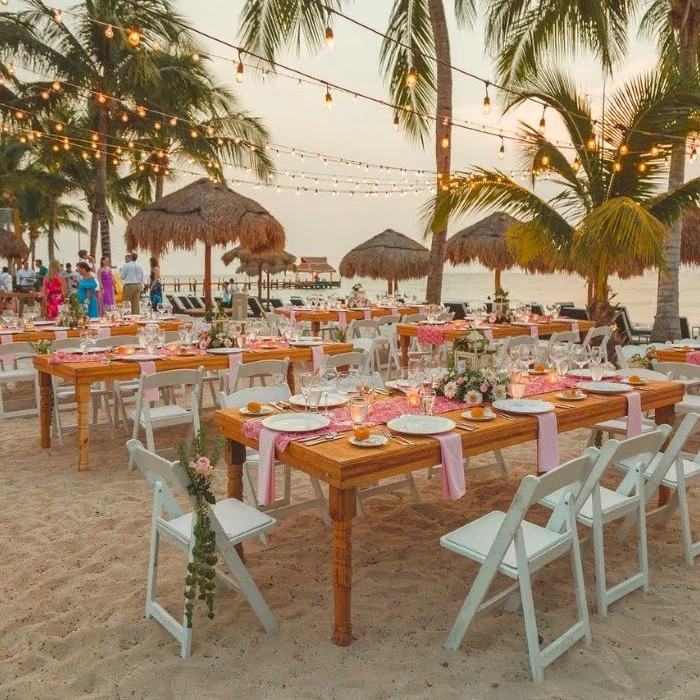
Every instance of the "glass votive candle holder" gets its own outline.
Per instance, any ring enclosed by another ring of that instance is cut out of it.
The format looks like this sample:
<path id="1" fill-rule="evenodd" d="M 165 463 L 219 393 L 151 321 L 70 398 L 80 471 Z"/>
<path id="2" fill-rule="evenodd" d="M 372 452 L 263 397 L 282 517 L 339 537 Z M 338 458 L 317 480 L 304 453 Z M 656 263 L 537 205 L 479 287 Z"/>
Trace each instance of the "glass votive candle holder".
<path id="1" fill-rule="evenodd" d="M 554 384 L 558 382 L 559 380 L 559 375 L 557 370 L 556 367 L 549 367 L 548 370 L 548 377 L 549 383 Z"/>
<path id="2" fill-rule="evenodd" d="M 420 392 L 419 387 L 415 385 L 410 385 L 407 390 L 407 398 L 409 406 L 420 406 Z"/>

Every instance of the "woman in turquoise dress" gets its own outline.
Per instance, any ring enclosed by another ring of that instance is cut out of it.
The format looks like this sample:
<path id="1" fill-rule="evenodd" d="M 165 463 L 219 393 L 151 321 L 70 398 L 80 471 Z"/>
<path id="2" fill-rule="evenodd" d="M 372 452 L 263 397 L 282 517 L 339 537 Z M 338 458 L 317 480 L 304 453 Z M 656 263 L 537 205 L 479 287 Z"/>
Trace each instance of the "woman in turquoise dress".
<path id="1" fill-rule="evenodd" d="M 88 263 L 81 261 L 77 264 L 76 268 L 81 278 L 78 285 L 77 292 L 77 298 L 80 304 L 85 309 L 87 304 L 87 316 L 91 318 L 99 318 L 98 304 L 96 296 L 97 284 L 91 271 Z"/>

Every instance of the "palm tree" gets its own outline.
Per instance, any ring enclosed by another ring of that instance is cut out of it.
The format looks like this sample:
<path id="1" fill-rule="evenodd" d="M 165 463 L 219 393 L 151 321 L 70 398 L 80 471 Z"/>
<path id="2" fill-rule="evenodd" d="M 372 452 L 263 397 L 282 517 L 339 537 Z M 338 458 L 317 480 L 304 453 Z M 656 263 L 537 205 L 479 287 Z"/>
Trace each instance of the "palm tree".
<path id="1" fill-rule="evenodd" d="M 580 47 L 593 49 L 607 72 L 624 56 L 631 19 L 640 11 L 644 12 L 640 26 L 642 35 L 656 40 L 658 45 L 660 70 L 697 80 L 700 43 L 700 4 L 695 0 L 600 0 L 596 2 L 577 0 L 562 2 L 555 0 L 491 0 L 488 22 L 491 50 L 499 56 L 498 65 L 500 78 L 514 86 L 526 84 L 528 76 L 534 74 L 545 57 L 569 55 Z M 679 307 L 679 276 L 681 237 L 681 220 L 672 225 L 664 246 L 665 270 L 658 278 L 657 308 L 651 340 L 662 341 L 680 336 Z M 671 150 L 668 174 L 668 188 L 673 191 L 684 182 L 687 144 L 681 140 L 675 140 Z"/>
<path id="2" fill-rule="evenodd" d="M 452 85 L 450 41 L 443 0 L 394 0 L 380 54 L 380 69 L 387 81 L 391 101 L 396 106 L 394 115 L 403 126 L 407 135 L 423 145 L 430 132 L 430 120 L 424 115 L 435 114 L 434 125 L 436 172 L 436 188 L 438 192 L 446 185 L 451 169 L 452 103 Z M 320 49 L 332 22 L 332 10 L 339 10 L 346 4 L 341 0 L 287 0 L 283 3 L 273 0 L 246 0 L 242 13 L 241 30 L 244 47 L 271 62 L 282 49 L 291 47 L 299 51 L 304 43 L 312 52 Z M 439 226 L 432 228 L 431 265 L 427 283 L 426 298 L 431 303 L 440 302 L 444 262 L 444 252 L 448 220 L 443 218 Z M 454 10 L 459 23 L 464 26 L 471 25 L 475 17 L 475 0 L 454 0 Z"/>
<path id="3" fill-rule="evenodd" d="M 523 266 L 539 258 L 562 270 L 576 271 L 590 281 L 593 294 L 589 308 L 594 318 L 603 321 L 611 319 L 609 279 L 610 272 L 634 265 L 652 265 L 664 270 L 663 244 L 669 227 L 681 219 L 685 211 L 700 204 L 700 177 L 667 192 L 658 193 L 667 173 L 663 153 L 652 150 L 659 132 L 681 141 L 699 125 L 691 112 L 700 95 L 693 84 L 658 73 L 635 78 L 619 88 L 610 98 L 599 145 L 591 141 L 595 125 L 589 102 L 577 90 L 570 79 L 555 69 L 543 68 L 533 80 L 531 92 L 513 99 L 507 107 L 513 107 L 531 96 L 547 104 L 559 115 L 568 133 L 573 152 L 547 139 L 538 129 L 523 123 L 523 166 L 535 173 L 546 171 L 557 191 L 547 200 L 499 171 L 478 168 L 452 183 L 451 190 L 432 201 L 438 226 L 445 217 L 483 209 L 505 211 L 521 221 L 507 232 L 508 245 Z"/>

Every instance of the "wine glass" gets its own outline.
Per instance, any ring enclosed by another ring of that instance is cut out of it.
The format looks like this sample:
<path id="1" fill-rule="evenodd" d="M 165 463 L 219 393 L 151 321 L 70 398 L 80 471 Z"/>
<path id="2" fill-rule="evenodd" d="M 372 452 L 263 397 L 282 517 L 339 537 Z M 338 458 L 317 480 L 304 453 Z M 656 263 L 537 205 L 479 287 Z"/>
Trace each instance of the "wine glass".
<path id="1" fill-rule="evenodd" d="M 322 392 L 325 397 L 325 402 L 324 400 L 326 411 L 328 408 L 329 400 L 329 395 L 336 389 L 337 385 L 338 371 L 334 368 L 325 368 L 320 374 L 320 381 Z"/>
<path id="2" fill-rule="evenodd" d="M 89 344 L 89 336 L 88 329 L 84 328 L 80 332 L 79 337 L 80 351 L 84 356 L 87 352 Z"/>
<path id="3" fill-rule="evenodd" d="M 88 342 L 91 348 L 94 350 L 96 346 L 97 342 L 99 338 L 99 328 L 88 328 L 87 332 L 88 334 Z"/>
<path id="4" fill-rule="evenodd" d="M 432 415 L 436 399 L 436 393 L 434 389 L 430 388 L 431 389 L 423 389 L 421 393 L 420 399 L 421 409 L 422 413 L 426 415 Z"/>
<path id="5" fill-rule="evenodd" d="M 579 369 L 579 374 L 581 374 L 584 366 L 589 362 L 589 355 L 587 349 L 582 345 L 574 345 L 572 348 L 570 359 Z"/>
<path id="6" fill-rule="evenodd" d="M 304 398 L 305 406 L 305 410 L 308 411 L 309 409 L 309 394 L 316 380 L 313 374 L 308 372 L 306 373 L 302 373 L 300 379 L 301 392 Z"/>

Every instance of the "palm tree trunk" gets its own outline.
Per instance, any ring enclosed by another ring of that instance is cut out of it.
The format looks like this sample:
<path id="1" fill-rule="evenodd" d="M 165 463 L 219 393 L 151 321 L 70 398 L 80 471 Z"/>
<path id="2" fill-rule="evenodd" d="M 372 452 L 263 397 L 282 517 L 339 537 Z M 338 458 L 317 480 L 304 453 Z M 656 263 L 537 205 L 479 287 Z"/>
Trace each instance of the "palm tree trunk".
<path id="1" fill-rule="evenodd" d="M 50 212 L 48 226 L 48 255 L 50 264 L 55 258 L 55 234 L 57 210 L 57 196 L 52 193 L 49 194 L 50 204 Z"/>
<path id="2" fill-rule="evenodd" d="M 89 196 L 88 203 L 88 208 L 91 214 L 90 233 L 89 247 L 90 253 L 93 257 L 96 257 L 99 228 L 99 221 L 97 213 L 95 197 L 94 192 Z"/>
<path id="3" fill-rule="evenodd" d="M 205 309 L 210 312 L 212 308 L 211 281 L 211 245 L 205 244 L 204 275 L 204 290 Z"/>
<path id="4" fill-rule="evenodd" d="M 109 115 L 106 108 L 100 108 L 98 112 L 97 129 L 99 140 L 99 148 L 100 157 L 97 162 L 96 193 L 99 228 L 101 248 L 101 255 L 111 257 L 111 246 L 109 224 L 107 213 L 107 134 L 109 122 Z"/>
<path id="5" fill-rule="evenodd" d="M 671 226 L 664 248 L 664 256 L 668 271 L 659 273 L 657 291 L 657 306 L 651 338 L 653 342 L 663 342 L 667 340 L 680 339 L 679 273 L 681 249 L 682 221 Z M 697 50 L 699 36 L 700 10 L 696 9 L 693 0 L 673 0 L 668 18 L 678 37 L 679 49 L 680 71 L 684 74 L 697 76 L 698 65 Z M 669 173 L 669 191 L 685 183 L 686 144 L 682 140 L 672 146 Z"/>
<path id="6" fill-rule="evenodd" d="M 443 0 L 428 0 L 430 19 L 434 38 L 437 63 L 437 118 L 435 124 L 435 138 L 436 170 L 439 175 L 436 184 L 438 195 L 450 184 L 451 156 L 452 85 L 451 58 L 449 35 Z M 448 222 L 446 218 L 443 226 L 432 231 L 432 237 L 430 255 L 430 268 L 427 281 L 426 296 L 427 303 L 439 303 L 441 298 L 446 240 Z M 442 144 L 446 138 L 447 148 Z"/>
<path id="7" fill-rule="evenodd" d="M 155 180 L 155 201 L 159 200 L 163 197 L 164 191 L 164 174 L 161 167 L 156 175 Z"/>

